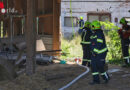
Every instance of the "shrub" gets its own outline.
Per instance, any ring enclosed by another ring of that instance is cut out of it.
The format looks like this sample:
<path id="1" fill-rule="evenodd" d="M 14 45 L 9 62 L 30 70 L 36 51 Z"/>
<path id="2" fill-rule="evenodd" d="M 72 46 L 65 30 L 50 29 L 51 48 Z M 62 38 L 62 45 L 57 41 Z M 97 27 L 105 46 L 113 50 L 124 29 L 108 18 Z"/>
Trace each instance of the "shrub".
<path id="1" fill-rule="evenodd" d="M 107 21 L 105 22 L 101 22 L 101 24 L 104 28 L 104 32 L 106 37 L 107 46 L 109 51 L 107 55 L 107 58 L 105 59 L 110 60 L 120 60 L 122 55 L 121 52 L 121 45 L 120 38 L 118 34 L 119 27 L 116 26 L 112 23 Z"/>
<path id="2" fill-rule="evenodd" d="M 82 57 L 82 48 L 80 44 L 81 40 L 80 36 L 76 36 L 70 40 L 64 39 L 62 36 L 61 42 L 62 54 L 61 59 L 64 59 L 78 57 Z"/>

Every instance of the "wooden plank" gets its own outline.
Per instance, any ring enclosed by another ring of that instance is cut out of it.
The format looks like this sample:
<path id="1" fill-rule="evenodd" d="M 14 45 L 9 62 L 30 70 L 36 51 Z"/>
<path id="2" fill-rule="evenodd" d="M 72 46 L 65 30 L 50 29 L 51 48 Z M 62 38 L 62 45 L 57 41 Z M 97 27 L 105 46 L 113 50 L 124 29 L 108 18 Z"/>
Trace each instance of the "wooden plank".
<path id="1" fill-rule="evenodd" d="M 51 16 L 52 17 L 40 18 L 39 21 L 39 33 L 41 34 L 52 35 L 53 33 L 52 29 L 53 30 L 52 24 L 54 23 L 52 21 L 53 17 Z"/>
<path id="2" fill-rule="evenodd" d="M 53 1 L 56 1 L 54 0 L 44 0 L 44 13 L 53 13 Z"/>
<path id="3" fill-rule="evenodd" d="M 26 14 L 27 4 L 27 0 L 14 0 L 10 2 L 14 2 L 13 3 L 14 5 L 12 6 L 16 9 L 15 10 L 19 11 L 16 13 L 21 14 Z M 9 9 L 10 7 L 10 3 L 9 4 Z M 9 0 L 8 0 L 9 2 L 11 1 Z"/>
<path id="4" fill-rule="evenodd" d="M 13 8 L 14 6 L 14 0 L 8 0 L 8 6 L 9 8 Z"/>
<path id="5" fill-rule="evenodd" d="M 18 43 L 26 41 L 24 40 L 26 39 L 22 36 L 17 36 L 13 37 L 13 43 Z M 1 41 L 1 43 L 4 43 L 9 44 L 10 43 L 10 39 L 8 38 L 2 38 Z"/>
<path id="6" fill-rule="evenodd" d="M 18 12 L 19 14 L 23 14 L 22 3 L 21 5 L 22 1 L 21 3 L 22 0 L 14 0 L 14 7 Z"/>
<path id="7" fill-rule="evenodd" d="M 27 0 L 22 0 L 21 3 L 22 1 L 21 6 L 22 4 L 23 14 L 26 15 L 27 13 Z"/>
<path id="8" fill-rule="evenodd" d="M 44 18 L 53 16 L 53 14 L 45 14 L 37 16 L 40 18 Z"/>
<path id="9" fill-rule="evenodd" d="M 38 39 L 40 40 L 36 40 L 36 51 L 41 51 L 46 50 L 45 45 L 45 44 L 42 39 Z"/>
<path id="10" fill-rule="evenodd" d="M 36 30 L 35 24 L 36 26 L 36 18 L 35 20 L 36 13 L 34 12 L 36 12 L 35 8 L 36 10 L 35 5 L 35 1 L 37 0 L 27 0 L 27 22 L 26 26 L 27 24 L 26 29 L 26 36 L 27 50 L 26 48 L 27 53 L 27 57 L 26 64 L 27 62 L 26 69 L 26 73 L 27 75 L 31 75 L 35 73 L 35 67 L 36 61 L 35 57 L 36 49 L 36 32 L 35 28 Z"/>
<path id="11" fill-rule="evenodd" d="M 46 44 L 54 44 L 52 42 L 52 38 L 42 37 L 43 43 Z"/>
<path id="12" fill-rule="evenodd" d="M 57 0 L 57 3 L 61 3 L 61 0 Z"/>
<path id="13" fill-rule="evenodd" d="M 38 15 L 43 14 L 44 14 L 44 0 L 37 0 L 38 4 L 37 8 L 38 7 L 37 11 L 38 13 Z"/>
<path id="14" fill-rule="evenodd" d="M 44 19 L 43 25 L 44 27 L 44 34 L 51 35 L 53 34 L 53 25 L 52 27 L 53 23 L 52 21 L 53 17 L 47 17 L 45 18 Z"/>
<path id="15" fill-rule="evenodd" d="M 16 18 L 12 21 L 14 22 L 14 36 L 17 36 L 22 35 L 22 25 L 21 18 Z"/>
<path id="16" fill-rule="evenodd" d="M 59 50 L 60 48 L 60 3 L 55 2 L 58 0 L 53 0 L 53 50 Z"/>
<path id="17" fill-rule="evenodd" d="M 47 50 L 52 50 L 52 43 L 51 45 L 45 44 L 46 51 Z"/>

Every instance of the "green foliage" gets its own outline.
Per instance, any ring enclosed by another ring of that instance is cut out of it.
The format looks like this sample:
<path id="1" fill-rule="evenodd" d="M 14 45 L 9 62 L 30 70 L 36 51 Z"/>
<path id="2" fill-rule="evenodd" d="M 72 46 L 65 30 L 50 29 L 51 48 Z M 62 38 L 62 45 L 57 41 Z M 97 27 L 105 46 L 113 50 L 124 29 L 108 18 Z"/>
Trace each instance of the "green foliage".
<path id="1" fill-rule="evenodd" d="M 108 50 L 109 48 L 108 57 L 106 57 L 110 60 L 115 59 L 120 59 L 122 54 L 121 53 L 121 44 L 119 36 L 117 32 L 118 31 L 113 31 L 115 30 L 108 32 L 108 34 L 110 39 L 111 40 L 107 42 Z"/>
<path id="2" fill-rule="evenodd" d="M 111 64 L 121 65 L 125 62 L 124 61 L 120 59 L 118 60 L 119 59 L 115 60 L 112 59 L 111 61 L 110 59 L 108 63 Z"/>
<path id="3" fill-rule="evenodd" d="M 104 26 L 105 30 L 118 30 L 120 28 L 115 25 L 115 24 L 108 21 L 102 22 L 104 21 L 100 21 L 101 26 Z"/>
<path id="4" fill-rule="evenodd" d="M 108 22 L 101 22 L 101 25 L 105 28 L 103 29 L 107 31 L 105 31 L 107 46 L 109 51 L 107 55 L 107 60 L 120 60 L 122 55 L 121 52 L 121 45 L 120 38 L 118 34 L 118 29 L 120 28 L 116 26 L 112 23 L 107 21 Z"/>
<path id="5" fill-rule="evenodd" d="M 81 40 L 80 36 L 76 36 L 71 40 L 67 40 L 62 37 L 61 42 L 62 54 L 61 59 L 64 59 L 78 57 L 82 57 L 82 48 L 80 44 Z"/>

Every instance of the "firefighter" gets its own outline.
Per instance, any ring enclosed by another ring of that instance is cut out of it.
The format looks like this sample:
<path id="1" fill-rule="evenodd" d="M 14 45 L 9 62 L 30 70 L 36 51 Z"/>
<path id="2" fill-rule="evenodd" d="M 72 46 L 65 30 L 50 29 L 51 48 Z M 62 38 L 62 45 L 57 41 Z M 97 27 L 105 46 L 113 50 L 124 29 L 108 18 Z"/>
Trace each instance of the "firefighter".
<path id="1" fill-rule="evenodd" d="M 80 16 L 80 19 L 78 23 L 79 23 L 79 29 L 78 33 L 81 34 L 82 31 L 84 26 L 84 21 L 82 16 Z"/>
<path id="2" fill-rule="evenodd" d="M 103 83 L 108 83 L 109 77 L 106 71 L 104 70 L 105 60 L 108 50 L 106 44 L 104 35 L 102 29 L 101 31 L 101 26 L 99 21 L 93 21 L 91 24 L 91 29 L 93 33 L 91 37 L 90 36 L 91 40 L 91 54 L 92 52 L 91 59 L 91 67 L 92 71 L 93 81 L 89 83 L 90 85 L 99 84 L 100 84 L 99 74 L 101 75 L 104 81 Z"/>
<path id="3" fill-rule="evenodd" d="M 83 51 L 83 56 L 82 65 L 86 66 L 86 63 L 89 68 L 90 66 L 90 61 L 91 63 L 90 57 L 91 59 L 90 46 L 90 37 L 92 33 L 90 29 L 90 25 L 91 23 L 87 21 L 86 21 L 83 29 L 81 35 L 81 41 L 82 39 L 81 43 Z"/>
<path id="4" fill-rule="evenodd" d="M 121 25 L 122 23 L 122 29 L 119 30 L 119 34 L 121 39 L 121 43 L 122 49 L 123 58 L 125 62 L 126 63 L 122 66 L 125 67 L 126 67 L 130 65 L 130 59 L 129 54 L 129 50 L 130 38 L 129 40 L 130 34 L 130 26 L 126 24 L 129 23 L 124 19 L 126 18 L 121 18 L 120 23 Z"/>

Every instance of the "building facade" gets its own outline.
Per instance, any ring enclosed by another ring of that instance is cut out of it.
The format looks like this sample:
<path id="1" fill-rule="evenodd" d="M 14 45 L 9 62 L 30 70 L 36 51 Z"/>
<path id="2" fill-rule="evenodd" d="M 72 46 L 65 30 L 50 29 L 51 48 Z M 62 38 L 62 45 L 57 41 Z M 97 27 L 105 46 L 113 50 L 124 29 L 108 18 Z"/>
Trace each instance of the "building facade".
<path id="1" fill-rule="evenodd" d="M 77 22 L 80 16 L 83 16 L 84 20 L 92 21 L 95 20 L 105 21 L 107 20 L 114 23 L 119 26 L 120 26 L 119 21 L 122 17 L 130 17 L 130 0 L 71 0 L 71 2 L 70 4 L 70 0 L 62 0 L 61 3 L 61 24 L 62 34 L 66 37 L 71 36 L 73 32 L 77 32 L 78 28 L 78 24 Z M 73 20 L 74 31 L 72 28 L 72 20 L 70 19 L 74 19 Z M 71 9 L 72 9 L 72 17 L 74 18 L 71 18 Z M 71 8 L 69 7 L 73 7 Z"/>

